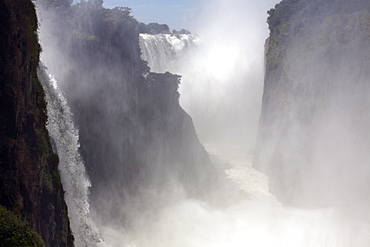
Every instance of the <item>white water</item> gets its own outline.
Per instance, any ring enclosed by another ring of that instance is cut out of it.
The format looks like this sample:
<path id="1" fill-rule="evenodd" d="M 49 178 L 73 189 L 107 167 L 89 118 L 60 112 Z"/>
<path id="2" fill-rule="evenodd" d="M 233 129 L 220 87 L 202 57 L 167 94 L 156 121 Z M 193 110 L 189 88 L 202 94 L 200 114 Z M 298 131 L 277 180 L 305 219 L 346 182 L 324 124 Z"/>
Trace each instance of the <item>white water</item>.
<path id="1" fill-rule="evenodd" d="M 150 213 L 146 212 L 144 218 L 137 217 L 137 227 L 129 230 L 116 227 L 106 227 L 101 229 L 106 241 L 113 247 L 243 247 L 247 246 L 262 247 L 368 247 L 370 242 L 370 219 L 369 214 L 359 217 L 348 211 L 331 208 L 313 209 L 298 209 L 281 206 L 267 190 L 267 178 L 254 170 L 246 160 L 242 158 L 227 164 L 229 168 L 224 171 L 227 177 L 237 184 L 239 188 L 249 193 L 247 198 L 226 207 L 215 207 L 205 202 L 185 198 L 177 203 L 171 205 L 156 213 Z M 208 151 L 213 150 L 225 160 L 234 160 L 233 154 L 227 153 L 223 154 L 211 147 L 207 147 Z M 217 158 L 214 162 L 218 165 L 224 161 Z M 220 200 L 227 199 L 220 196 Z"/>
<path id="2" fill-rule="evenodd" d="M 91 247 L 96 246 L 98 242 L 101 242 L 98 231 L 90 216 L 88 199 L 90 182 L 87 176 L 84 164 L 78 150 L 80 145 L 78 131 L 72 120 L 72 114 L 62 93 L 58 87 L 57 82 L 51 74 L 49 74 L 44 66 L 40 65 L 38 75 L 46 94 L 48 122 L 46 126 L 53 144 L 54 151 L 59 155 L 59 169 L 63 187 L 65 191 L 65 201 L 67 203 L 71 229 L 75 239 L 75 247 Z"/>
<path id="3" fill-rule="evenodd" d="M 140 45 L 142 52 L 142 59 L 148 62 L 151 72 L 161 73 L 167 71 L 183 76 L 179 85 L 180 99 L 180 104 L 191 116 L 200 139 L 203 144 L 217 144 L 225 148 L 240 149 L 240 153 L 247 152 L 250 157 L 253 153 L 262 98 L 263 60 L 255 55 L 245 58 L 247 52 L 255 54 L 259 51 L 262 55 L 264 50 L 259 47 L 263 40 L 257 46 L 257 41 L 252 42 L 248 41 L 249 37 L 245 37 L 241 40 L 235 39 L 226 34 L 221 41 L 208 36 L 200 38 L 194 35 L 183 34 L 180 39 L 173 35 L 158 35 L 140 34 Z M 253 68 L 257 73 L 249 71 Z"/>
<path id="4" fill-rule="evenodd" d="M 243 108 L 238 108 L 237 102 L 242 100 L 243 93 L 247 99 L 238 104 L 249 104 L 255 107 L 255 98 L 246 96 L 252 95 L 241 84 L 235 89 L 234 83 L 238 84 L 240 80 L 248 83 L 256 77 L 248 75 L 252 73 L 245 68 L 247 74 L 238 70 L 238 64 L 245 65 L 233 50 L 239 48 L 229 44 L 216 42 L 206 49 L 204 53 L 199 55 L 199 50 L 195 53 L 188 51 L 181 59 L 185 60 L 185 70 L 178 61 L 181 57 L 166 56 L 162 55 L 158 64 L 154 55 L 148 57 L 149 51 L 143 52 L 143 59 L 156 66 L 155 71 L 169 71 L 183 75 L 180 102 L 193 118 L 196 129 L 209 154 L 213 157 L 215 165 L 220 168 L 220 176 L 225 176 L 247 195 L 235 195 L 241 200 L 226 207 L 214 207 L 207 203 L 190 199 L 186 199 L 161 211 L 158 215 L 146 219 L 131 234 L 134 238 L 133 246 L 142 247 L 156 246 L 167 247 L 243 247 L 248 246 L 263 247 L 370 247 L 370 212 L 359 204 L 357 208 L 345 205 L 329 208 L 301 209 L 282 206 L 268 191 L 268 178 L 254 169 L 251 163 L 251 153 L 245 145 L 234 138 L 227 139 L 223 138 L 219 139 L 217 130 L 233 135 L 228 129 L 231 125 L 221 121 L 242 121 L 237 116 L 242 114 Z M 160 45 L 161 39 L 147 35 L 141 42 L 156 42 L 155 46 L 151 44 L 141 44 L 141 47 L 163 47 L 167 50 L 172 50 L 165 45 Z M 247 109 L 248 115 L 252 119 L 249 125 L 245 124 L 244 128 L 253 127 L 253 121 L 257 121 L 252 112 Z M 245 136 L 239 124 L 236 130 L 242 140 Z M 262 90 L 258 87 L 250 87 L 254 94 L 260 94 Z M 219 202 L 229 199 L 228 194 L 224 197 L 221 192 Z M 125 244 L 121 245 L 112 238 L 113 246 L 130 246 Z M 229 108 L 229 113 L 224 111 L 220 103 Z M 221 120 L 220 128 L 211 129 L 216 125 Z M 220 117 L 210 116 L 209 111 Z M 110 228 L 107 232 L 116 232 Z M 209 117 L 211 121 L 203 121 Z M 209 44 L 208 40 L 202 44 Z M 264 50 L 260 50 L 261 57 Z M 168 61 L 167 65 L 162 61 Z M 256 66 L 256 70 L 262 67 Z M 189 54 L 193 56 L 190 60 Z"/>
<path id="5" fill-rule="evenodd" d="M 119 226 L 101 226 L 100 230 L 107 246 L 116 247 L 241 247 L 249 246 L 264 247 L 368 247 L 370 242 L 370 213 L 343 208 L 299 209 L 282 207 L 268 191 L 267 184 L 267 177 L 253 169 L 250 162 L 250 156 L 246 151 L 243 156 L 239 150 L 228 148 L 226 141 L 224 146 L 207 144 L 206 149 L 214 157 L 216 165 L 222 167 L 220 174 L 225 176 L 232 181 L 242 190 L 246 192 L 246 196 L 240 196 L 241 201 L 225 207 L 215 207 L 205 202 L 185 198 L 177 203 L 172 204 L 158 212 L 145 212 L 142 217 L 138 217 L 136 224 L 132 229 L 124 229 Z M 96 237 L 94 227 L 89 216 L 87 200 L 89 183 L 86 178 L 83 163 L 76 162 L 83 166 L 68 166 L 68 160 L 81 161 L 80 157 L 77 152 L 77 156 L 66 155 L 67 167 L 61 169 L 63 182 L 68 193 L 66 197 L 70 212 L 72 229 L 76 239 L 76 246 L 94 246 Z M 71 150 L 78 150 L 78 133 L 71 120 L 71 115 L 64 98 L 56 88 L 56 81 L 49 77 L 48 82 L 44 86 L 49 95 L 48 102 L 57 102 L 51 110 L 54 117 L 49 117 L 50 124 L 54 118 L 57 135 L 53 140 L 59 140 L 63 145 L 67 144 L 66 154 Z M 219 201 L 227 200 L 221 195 Z M 50 133 L 55 132 L 51 128 Z M 60 155 L 61 150 L 57 148 Z"/>
<path id="6" fill-rule="evenodd" d="M 179 72 L 167 67 L 166 60 L 172 68 L 178 65 L 177 56 L 183 56 L 183 44 L 181 40 L 173 40 L 165 45 L 150 44 L 146 47 L 161 47 L 163 53 L 147 53 L 153 58 L 152 71 L 162 72 L 167 70 L 184 75 L 181 87 L 181 104 L 192 116 L 199 134 L 209 153 L 215 157 L 215 163 L 221 167 L 220 176 L 224 175 L 248 195 L 235 195 L 240 201 L 224 207 L 215 207 L 205 202 L 186 198 L 159 211 L 143 212 L 142 216 L 138 215 L 136 225 L 131 229 L 126 229 L 120 226 L 99 226 L 107 246 L 120 247 L 242 247 L 248 246 L 259 247 L 368 247 L 370 242 L 370 218 L 368 210 L 348 208 L 344 207 L 315 209 L 298 209 L 282 207 L 268 192 L 267 177 L 253 169 L 250 162 L 251 153 L 247 145 L 241 145 L 237 142 L 233 143 L 237 138 L 246 139 L 247 135 L 242 133 L 248 128 L 252 134 L 256 132 L 253 124 L 257 122 L 254 112 L 259 112 L 259 106 L 255 107 L 254 102 L 260 102 L 262 84 L 258 87 L 243 85 L 245 81 L 253 81 L 254 75 L 246 76 L 251 70 L 260 72 L 255 81 L 260 81 L 262 72 L 261 60 L 256 64 L 251 63 L 245 64 L 241 58 L 253 61 L 253 54 L 263 54 L 263 49 L 257 49 L 248 42 L 234 40 L 239 35 L 232 35 L 218 26 L 217 31 L 219 35 L 216 43 L 212 43 L 209 38 L 205 43 L 209 45 L 205 53 L 192 57 L 193 63 Z M 80 219 L 85 217 L 88 212 L 86 201 L 82 200 L 81 216 L 70 213 L 75 236 L 81 241 L 90 241 L 95 237 L 82 233 L 78 235 Z M 253 26 L 249 31 L 254 37 L 253 22 L 238 20 L 243 26 L 226 23 L 230 28 L 235 27 L 240 31 L 249 25 Z M 224 15 L 207 10 L 220 20 L 229 20 L 230 16 L 239 17 L 229 13 L 227 8 L 222 8 Z M 83 175 L 75 180 L 82 179 L 82 189 L 88 186 Z M 234 138 L 214 138 L 223 133 Z M 219 197 L 220 202 L 229 199 L 228 195 Z M 239 106 L 251 105 L 254 111 Z M 264 40 L 259 39 L 255 42 L 262 45 Z M 248 12 L 248 8 L 239 8 L 243 12 Z M 254 53 L 245 53 L 247 48 Z M 184 56 L 190 56 L 187 49 Z M 234 123 L 241 123 L 236 129 Z M 245 17 L 252 13 L 243 13 Z M 245 121 L 245 116 L 252 119 Z M 73 171 L 68 176 L 75 176 Z M 177 44 L 173 48 L 171 42 Z M 155 62 L 156 57 L 161 62 Z"/>
<path id="7" fill-rule="evenodd" d="M 142 58 L 148 62 L 148 66 L 151 68 L 151 72 L 162 73 L 175 70 L 177 66 L 178 58 L 183 57 L 188 50 L 192 48 L 196 48 L 202 41 L 195 35 L 189 34 L 178 34 L 174 35 L 168 34 L 159 34 L 155 35 L 145 34 L 140 34 L 139 39 L 139 43 L 142 53 Z"/>

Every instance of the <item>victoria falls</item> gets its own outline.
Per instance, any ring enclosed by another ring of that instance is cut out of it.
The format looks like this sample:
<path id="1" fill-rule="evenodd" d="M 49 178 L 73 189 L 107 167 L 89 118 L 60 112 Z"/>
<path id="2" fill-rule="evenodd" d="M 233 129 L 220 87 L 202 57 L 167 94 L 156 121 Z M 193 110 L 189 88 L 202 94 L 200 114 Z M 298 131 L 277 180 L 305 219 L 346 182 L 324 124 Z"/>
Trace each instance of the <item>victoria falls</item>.
<path id="1" fill-rule="evenodd" d="M 205 0 L 198 3 L 199 9 L 190 12 L 177 3 L 177 8 L 188 14 L 185 28 L 171 29 L 168 23 L 143 23 L 135 9 L 164 4 L 160 1 L 139 2 L 134 6 L 125 6 L 131 1 L 122 1 L 120 7 L 109 7 L 101 0 L 0 0 L 0 82 L 0 246 L 105 247 L 369 247 L 370 240 L 370 0 Z"/>

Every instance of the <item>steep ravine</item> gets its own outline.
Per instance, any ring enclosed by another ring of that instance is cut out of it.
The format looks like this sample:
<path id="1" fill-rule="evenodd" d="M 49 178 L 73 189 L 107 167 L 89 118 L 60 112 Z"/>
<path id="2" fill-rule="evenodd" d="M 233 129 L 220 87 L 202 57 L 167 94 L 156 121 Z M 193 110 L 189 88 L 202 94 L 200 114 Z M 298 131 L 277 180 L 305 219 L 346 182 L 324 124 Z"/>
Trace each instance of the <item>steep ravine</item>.
<path id="1" fill-rule="evenodd" d="M 99 212 L 98 218 L 105 222 L 116 223 L 120 225 L 128 225 L 144 214 L 167 204 L 170 198 L 183 194 L 191 197 L 200 198 L 214 187 L 217 176 L 208 155 L 199 141 L 194 129 L 191 117 L 180 107 L 178 88 L 181 77 L 168 73 L 150 73 L 146 63 L 140 58 L 139 35 L 145 25 L 132 17 L 129 8 L 106 9 L 89 1 L 59 9 L 39 9 L 41 18 L 40 36 L 43 49 L 43 58 L 50 72 L 55 75 L 60 87 L 63 91 L 73 114 L 74 121 L 80 131 L 81 152 L 92 184 L 91 191 L 91 204 L 93 209 Z"/>
<path id="2" fill-rule="evenodd" d="M 37 35 L 37 19 L 33 3 L 29 0 L 2 0 L 0 4 L 0 17 L 1 21 L 0 32 L 0 51 L 1 55 L 0 64 L 0 173 L 0 204 L 10 210 L 16 215 L 26 220 L 34 230 L 40 234 L 47 246 L 73 246 L 73 238 L 70 231 L 66 205 L 64 201 L 64 192 L 60 180 L 58 168 L 58 156 L 53 153 L 45 126 L 47 119 L 45 112 L 46 106 L 43 90 L 37 76 L 37 68 L 39 64 L 39 56 L 40 48 Z"/>

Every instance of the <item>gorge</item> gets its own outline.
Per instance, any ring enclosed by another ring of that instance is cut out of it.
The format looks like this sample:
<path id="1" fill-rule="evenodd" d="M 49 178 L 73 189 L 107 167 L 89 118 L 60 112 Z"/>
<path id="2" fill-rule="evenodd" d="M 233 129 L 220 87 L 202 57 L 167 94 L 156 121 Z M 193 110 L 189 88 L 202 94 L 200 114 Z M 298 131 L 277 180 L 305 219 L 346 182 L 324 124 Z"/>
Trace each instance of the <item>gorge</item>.
<path id="1" fill-rule="evenodd" d="M 210 1 L 206 3 L 193 32 L 171 33 L 167 25 L 141 23 L 133 17 L 128 7 L 104 8 L 101 1 L 40 0 L 34 2 L 37 11 L 38 25 L 32 1 L 22 0 L 2 0 L 0 6 L 2 25 L 0 29 L 1 45 L 1 117 L 0 204 L 29 223 L 29 227 L 39 234 L 47 246 L 145 247 L 149 246 L 188 247 L 192 246 L 239 247 L 248 245 L 260 247 L 284 246 L 321 247 L 366 247 L 370 241 L 369 147 L 370 5 L 367 0 L 310 0 L 257 1 L 252 0 Z M 0 219 L 0 245 L 10 239 L 3 229 L 4 223 Z M 30 246 L 44 246 L 32 239 Z M 266 16 L 270 35 L 265 24 Z"/>

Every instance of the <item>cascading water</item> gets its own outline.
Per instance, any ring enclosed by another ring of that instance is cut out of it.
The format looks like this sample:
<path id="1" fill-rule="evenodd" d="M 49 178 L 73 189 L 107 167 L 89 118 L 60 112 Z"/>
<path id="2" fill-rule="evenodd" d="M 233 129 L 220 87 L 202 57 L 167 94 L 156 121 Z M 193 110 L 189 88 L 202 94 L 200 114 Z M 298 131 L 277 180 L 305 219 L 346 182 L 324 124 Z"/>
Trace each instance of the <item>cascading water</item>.
<path id="1" fill-rule="evenodd" d="M 47 109 L 48 120 L 47 124 L 47 128 L 55 150 L 59 157 L 59 169 L 61 176 L 63 186 L 65 191 L 65 198 L 68 208 L 68 212 L 70 221 L 71 229 L 73 233 L 76 247 L 90 247 L 97 246 L 97 242 L 102 242 L 97 229 L 90 216 L 88 198 L 89 193 L 88 189 L 91 185 L 86 173 L 84 164 L 79 152 L 79 140 L 78 131 L 74 125 L 72 119 L 72 114 L 62 93 L 59 89 L 56 81 L 51 74 L 48 74 L 46 68 L 41 64 L 38 72 L 38 76 L 46 93 Z"/>
<path id="2" fill-rule="evenodd" d="M 152 72 L 161 73 L 172 70 L 171 67 L 174 67 L 176 62 L 179 57 L 183 56 L 186 51 L 197 46 L 201 41 L 196 35 L 188 34 L 159 34 L 155 35 L 145 34 L 140 34 L 139 39 L 139 43 L 142 53 L 142 58 L 148 62 L 148 66 L 150 67 Z"/>
<path id="3" fill-rule="evenodd" d="M 182 76 L 181 82 L 179 86 L 180 98 L 180 104 L 192 117 L 200 139 L 205 146 L 216 145 L 236 151 L 241 155 L 245 150 L 250 157 L 253 151 L 261 100 L 262 86 L 260 82 L 262 78 L 262 63 L 246 64 L 243 54 L 249 51 L 245 46 L 249 42 L 241 42 L 227 35 L 221 43 L 217 40 L 207 37 L 200 38 L 194 34 L 172 35 L 160 35 L 140 34 L 139 40 L 142 53 L 141 58 L 148 62 L 151 72 L 161 73 L 168 71 Z M 249 69 L 243 69 L 244 66 L 254 66 L 259 73 L 250 73 Z M 234 96 L 225 98 L 228 94 Z"/>
<path id="4" fill-rule="evenodd" d="M 264 24 L 266 19 L 266 10 L 272 7 L 276 0 L 257 1 L 247 0 L 233 0 L 231 1 L 214 1 L 205 8 L 204 18 L 201 23 L 205 30 L 200 30 L 202 40 L 191 35 L 156 35 L 140 34 L 140 43 L 143 58 L 147 60 L 152 72 L 164 72 L 168 70 L 182 75 L 180 87 L 180 102 L 185 110 L 192 116 L 199 136 L 220 172 L 220 180 L 233 181 L 233 190 L 216 191 L 209 201 L 190 199 L 183 195 L 181 190 L 177 191 L 181 199 L 172 202 L 167 195 L 160 197 L 163 207 L 158 207 L 151 198 L 157 197 L 156 190 L 162 190 L 154 186 L 140 194 L 133 203 L 122 206 L 117 198 L 126 196 L 110 189 L 103 191 L 109 195 L 110 203 L 118 207 L 116 212 L 125 211 L 125 215 L 130 215 L 128 225 L 126 218 L 115 221 L 116 213 L 109 216 L 107 221 L 98 226 L 107 245 L 114 247 L 151 247 L 155 246 L 168 247 L 240 247 L 244 246 L 265 247 L 368 247 L 370 240 L 370 213 L 361 206 L 354 210 L 353 205 L 336 205 L 326 208 L 300 209 L 285 207 L 278 203 L 268 190 L 267 177 L 253 169 L 251 164 L 262 95 L 263 69 L 263 44 L 267 34 L 267 28 Z M 102 79 L 102 85 L 96 93 L 84 98 L 91 106 L 92 113 L 104 117 L 107 122 L 111 122 L 114 118 L 124 119 L 125 115 L 118 115 L 116 110 L 122 106 L 116 102 L 105 105 L 101 100 L 107 97 L 122 97 L 114 84 L 105 83 L 105 78 L 120 76 L 127 78 L 116 72 L 109 72 L 114 60 L 104 57 L 101 51 L 114 46 L 110 43 L 99 51 L 98 62 L 85 59 L 86 64 L 75 66 L 70 56 L 65 60 L 61 59 L 53 72 L 57 72 L 62 75 L 67 71 L 64 83 L 68 84 L 71 73 L 77 74 L 83 70 L 88 76 L 90 71 L 80 67 L 93 68 Z M 111 153 L 113 158 L 122 150 L 127 147 L 118 134 L 123 130 L 113 123 L 109 128 L 93 129 L 101 135 L 108 135 L 108 142 L 121 147 Z M 82 207 L 76 206 L 75 212 L 83 218 L 88 216 L 88 206 L 86 202 L 88 182 L 84 182 L 83 192 L 67 198 L 67 204 L 71 205 L 83 197 Z M 80 218 L 72 218 L 71 222 L 76 236 L 84 241 L 92 241 L 95 236 L 78 232 L 80 226 L 83 230 L 86 225 Z M 64 50 L 60 48 L 60 41 L 44 49 L 51 56 L 50 62 L 64 56 Z M 88 80 L 80 93 L 91 92 L 95 85 L 91 81 L 91 77 L 87 76 Z M 81 36 L 77 45 L 86 42 L 83 29 L 80 34 L 73 31 L 73 35 Z M 145 150 L 150 153 L 161 152 L 162 145 L 157 145 L 159 149 Z M 163 178 L 162 170 L 154 175 L 159 182 Z M 56 140 L 63 139 L 64 130 L 69 127 L 67 123 Z M 92 28 L 96 22 L 89 18 L 86 26 Z M 125 121 L 119 121 L 119 126 L 125 128 L 130 127 Z M 176 192 L 177 176 L 173 181 L 173 187 Z M 94 48 L 97 40 L 95 36 L 91 36 Z M 130 185 L 121 184 L 116 179 L 118 188 Z M 123 37 L 128 39 L 126 35 L 118 36 L 116 30 L 113 37 Z M 76 93 L 76 103 L 83 95 Z M 147 203 L 145 210 L 137 208 L 143 204 Z M 81 52 L 82 47 L 76 46 L 76 52 Z M 75 186 L 66 179 L 67 186 Z M 99 214 L 99 205 L 93 205 Z M 68 176 L 73 176 L 75 172 L 67 172 Z M 68 66 L 73 67 L 72 73 L 68 71 Z M 135 148 L 129 152 L 141 152 Z M 286 154 L 291 155 L 293 151 L 287 150 Z M 118 41 L 107 36 L 109 41 Z M 134 159 L 132 170 L 137 165 Z M 70 92 L 76 89 L 72 84 Z M 100 114 L 105 111 L 113 114 Z M 90 16 L 88 10 L 82 11 Z M 155 137 L 156 131 L 150 131 Z M 102 163 L 109 163 L 105 158 Z M 239 188 L 234 195 L 235 187 Z M 122 163 L 127 162 L 125 156 Z M 132 123 L 140 125 L 139 121 Z M 189 178 L 189 183 L 194 182 Z M 129 137 L 135 138 L 135 134 Z M 150 200 L 139 200 L 145 198 Z"/>
<path id="5" fill-rule="evenodd" d="M 255 80 L 262 84 L 263 78 L 250 75 L 262 70 L 263 52 L 261 48 L 259 63 L 249 63 L 247 67 L 233 49 L 233 45 L 238 44 L 233 38 L 229 40 L 225 34 L 226 41 L 212 40 L 202 41 L 202 49 L 192 53 L 191 48 L 185 55 L 176 57 L 166 51 L 176 49 L 169 47 L 165 41 L 146 34 L 145 39 L 141 37 L 142 56 L 155 71 L 168 71 L 182 75 L 182 81 L 180 87 L 180 102 L 193 118 L 196 129 L 207 150 L 213 157 L 214 163 L 227 178 L 235 183 L 240 190 L 246 192 L 246 196 L 241 196 L 241 201 L 225 209 L 215 208 L 204 203 L 190 200 L 186 200 L 163 211 L 156 222 L 147 226 L 143 229 L 148 235 L 138 237 L 141 241 L 138 246 L 150 246 L 150 242 L 160 243 L 164 246 L 186 247 L 191 246 L 238 247 L 242 246 L 267 247 L 283 246 L 288 247 L 340 247 L 357 246 L 366 247 L 370 241 L 370 214 L 361 210 L 355 213 L 350 209 L 342 206 L 311 209 L 296 209 L 282 206 L 268 191 L 268 178 L 252 168 L 250 155 L 241 155 L 240 151 L 235 149 L 236 145 L 232 143 L 236 138 L 224 139 L 220 142 L 216 137 L 222 133 L 230 133 L 229 123 L 225 124 L 223 121 L 239 121 L 238 116 L 248 112 L 249 122 L 234 129 L 242 139 L 244 130 L 250 125 L 255 132 L 254 126 L 258 120 L 248 108 L 244 111 L 236 111 L 237 102 L 260 109 L 253 97 L 247 97 L 250 92 L 245 85 L 240 84 L 233 90 L 229 90 L 241 80 L 247 85 Z M 242 46 L 235 46 L 239 53 L 244 52 L 246 42 L 241 42 Z M 257 87 L 250 87 L 254 94 L 262 94 L 262 90 Z M 156 61 L 159 46 L 165 48 L 159 57 L 161 61 Z M 228 112 L 217 106 L 220 102 L 227 107 Z M 251 48 L 247 54 L 255 54 L 258 49 Z M 213 126 L 217 125 L 217 121 L 221 121 L 221 127 L 212 130 Z M 242 73 L 238 67 L 241 63 L 244 69 Z M 238 94 L 238 90 L 243 91 L 240 98 Z M 254 66 L 255 71 L 247 69 Z M 258 42 L 263 45 L 263 38 Z M 190 107 L 195 102 L 196 107 Z M 203 131 L 210 131 L 208 135 Z M 212 116 L 207 113 L 214 112 Z M 254 140 L 255 136 L 249 135 Z M 207 121 L 207 117 L 213 121 Z M 201 126 L 205 122 L 205 128 Z"/>

